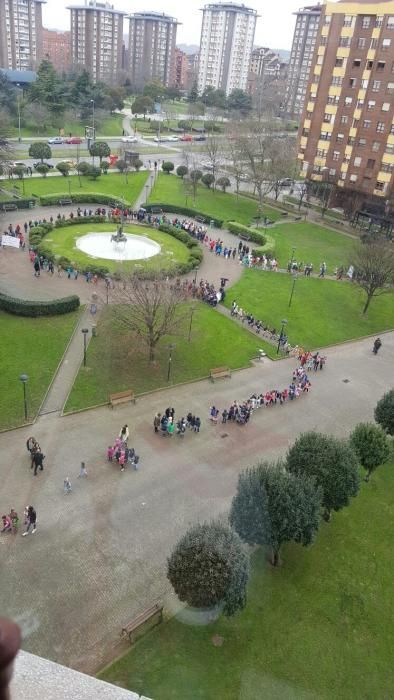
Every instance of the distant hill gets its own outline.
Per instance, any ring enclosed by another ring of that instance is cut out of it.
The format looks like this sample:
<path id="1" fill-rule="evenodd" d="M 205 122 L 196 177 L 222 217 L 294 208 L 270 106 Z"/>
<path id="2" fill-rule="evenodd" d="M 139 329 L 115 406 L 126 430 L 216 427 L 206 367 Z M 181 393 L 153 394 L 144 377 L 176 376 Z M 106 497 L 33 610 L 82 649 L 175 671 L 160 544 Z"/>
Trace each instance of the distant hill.
<path id="1" fill-rule="evenodd" d="M 284 62 L 288 62 L 290 58 L 291 52 L 290 50 L 278 49 L 272 49 L 277 53 L 278 53 Z"/>
<path id="2" fill-rule="evenodd" d="M 199 45 L 178 44 L 177 47 L 182 51 L 188 55 L 194 54 L 198 52 L 200 48 Z"/>

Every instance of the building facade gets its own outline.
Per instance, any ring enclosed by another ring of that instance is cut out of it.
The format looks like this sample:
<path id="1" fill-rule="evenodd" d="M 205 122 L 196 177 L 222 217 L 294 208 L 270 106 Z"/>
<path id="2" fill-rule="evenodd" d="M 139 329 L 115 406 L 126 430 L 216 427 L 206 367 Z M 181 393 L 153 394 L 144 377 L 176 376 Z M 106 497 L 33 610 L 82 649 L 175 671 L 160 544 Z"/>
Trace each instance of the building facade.
<path id="1" fill-rule="evenodd" d="M 322 6 L 320 4 L 305 7 L 294 13 L 296 17 L 296 21 L 291 52 L 288 73 L 285 100 L 285 112 L 295 119 L 299 119 L 303 110 L 309 78 L 316 42 L 319 23 L 322 10 Z"/>
<path id="2" fill-rule="evenodd" d="M 174 18 L 167 15 L 154 12 L 139 12 L 129 17 L 128 58 L 128 69 L 132 85 L 140 90 L 148 81 L 157 80 L 167 87 L 171 84 L 174 74 L 176 41 L 176 37 L 178 21 Z"/>
<path id="3" fill-rule="evenodd" d="M 326 3 L 323 10 L 305 107 L 299 133 L 299 158 L 304 176 L 313 180 L 330 182 L 335 185 L 335 200 L 342 203 L 359 193 L 363 202 L 387 202 L 393 194 L 394 148 L 394 0 L 371 2 L 353 2 Z"/>
<path id="4" fill-rule="evenodd" d="M 65 31 L 51 30 L 43 28 L 42 33 L 42 57 L 48 57 L 57 71 L 61 72 L 65 71 L 70 67 L 71 59 L 71 37 L 70 32 Z"/>
<path id="5" fill-rule="evenodd" d="M 223 90 L 228 95 L 235 89 L 247 90 L 249 66 L 254 39 L 257 17 L 257 11 L 240 4 L 224 3 L 204 5 L 201 32 L 198 77 L 198 89 L 200 94 L 209 86 Z"/>
<path id="6" fill-rule="evenodd" d="M 71 15 L 71 63 L 76 66 L 82 66 L 91 74 L 93 81 L 116 82 L 122 66 L 123 36 L 123 19 L 126 13 L 117 10 L 107 3 L 101 3 L 91 0 L 83 5 L 69 7 Z"/>
<path id="7" fill-rule="evenodd" d="M 175 52 L 174 64 L 173 77 L 171 83 L 172 85 L 180 90 L 185 90 L 187 86 L 188 68 L 188 59 L 187 54 L 182 51 L 176 47 Z"/>
<path id="8" fill-rule="evenodd" d="M 195 53 L 187 55 L 187 75 L 186 88 L 189 92 L 197 83 L 198 79 L 199 54 L 200 53 Z"/>
<path id="9" fill-rule="evenodd" d="M 42 5 L 46 0 L 0 0 L 0 68 L 19 70 L 30 70 L 36 68 L 42 57 Z"/>

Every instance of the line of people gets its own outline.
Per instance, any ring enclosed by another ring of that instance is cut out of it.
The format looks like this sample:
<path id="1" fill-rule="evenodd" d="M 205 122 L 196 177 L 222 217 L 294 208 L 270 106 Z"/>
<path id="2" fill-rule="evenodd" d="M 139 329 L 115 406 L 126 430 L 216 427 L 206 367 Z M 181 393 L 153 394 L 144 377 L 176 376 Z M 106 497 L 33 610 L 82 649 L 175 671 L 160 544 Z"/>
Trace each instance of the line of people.
<path id="1" fill-rule="evenodd" d="M 168 407 L 163 414 L 159 412 L 156 413 L 153 420 L 153 427 L 156 434 L 160 434 L 164 437 L 168 436 L 171 437 L 176 433 L 180 437 L 184 437 L 187 429 L 195 433 L 200 433 L 201 421 L 200 417 L 195 415 L 189 411 L 186 416 L 182 416 L 178 421 L 175 421 L 175 409 Z"/>

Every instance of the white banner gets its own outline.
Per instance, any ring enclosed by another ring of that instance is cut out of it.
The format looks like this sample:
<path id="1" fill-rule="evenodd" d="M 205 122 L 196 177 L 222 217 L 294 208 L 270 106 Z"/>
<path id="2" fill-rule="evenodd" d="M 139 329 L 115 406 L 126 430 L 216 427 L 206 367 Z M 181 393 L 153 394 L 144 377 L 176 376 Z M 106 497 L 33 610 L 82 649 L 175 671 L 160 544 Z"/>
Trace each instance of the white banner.
<path id="1" fill-rule="evenodd" d="M 9 246 L 17 248 L 21 247 L 20 246 L 20 242 L 19 238 L 3 234 L 1 238 L 1 242 L 2 246 Z"/>

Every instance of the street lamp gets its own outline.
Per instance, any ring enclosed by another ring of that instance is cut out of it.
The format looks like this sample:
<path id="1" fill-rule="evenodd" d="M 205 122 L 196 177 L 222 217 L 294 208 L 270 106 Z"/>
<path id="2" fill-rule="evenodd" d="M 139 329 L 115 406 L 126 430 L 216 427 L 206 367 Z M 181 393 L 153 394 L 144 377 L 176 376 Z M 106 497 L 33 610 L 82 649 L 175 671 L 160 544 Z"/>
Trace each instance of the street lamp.
<path id="1" fill-rule="evenodd" d="M 20 93 L 18 89 L 17 98 L 18 120 L 18 142 L 21 142 L 21 119 L 20 100 Z M 15 87 L 20 88 L 20 84 L 18 82 Z"/>
<path id="2" fill-rule="evenodd" d="M 92 144 L 96 143 L 95 142 L 95 101 L 92 99 L 91 98 L 90 102 L 92 105 L 92 133 L 93 131 L 92 138 Z M 94 154 L 92 157 L 92 164 L 94 165 L 95 162 L 94 158 Z"/>
<path id="3" fill-rule="evenodd" d="M 190 311 L 190 323 L 189 330 L 188 341 L 189 343 L 191 339 L 192 323 L 193 319 L 193 315 L 196 309 L 196 307 L 195 306 L 191 306 Z"/>
<path id="4" fill-rule="evenodd" d="M 169 382 L 171 373 L 172 359 L 172 352 L 176 347 L 176 345 L 174 344 L 170 344 L 166 347 L 168 347 L 169 353 L 168 366 L 167 379 L 167 383 Z"/>
<path id="5" fill-rule="evenodd" d="M 280 347 L 281 341 L 283 337 L 284 333 L 284 329 L 288 322 L 286 319 L 284 319 L 281 321 L 282 325 L 281 331 L 279 337 L 277 349 L 277 354 L 279 354 Z"/>
<path id="6" fill-rule="evenodd" d="M 294 245 L 292 248 L 292 253 L 290 263 L 290 272 L 292 271 L 292 267 L 294 259 L 294 255 L 296 248 Z"/>
<path id="7" fill-rule="evenodd" d="M 149 193 L 149 185 L 147 184 L 145 186 L 146 194 L 146 198 L 145 199 L 147 204 Z"/>
<path id="8" fill-rule="evenodd" d="M 289 301 L 289 309 L 291 306 L 293 297 L 295 288 L 295 286 L 298 276 L 297 274 L 294 274 L 293 281 L 292 289 Z"/>
<path id="9" fill-rule="evenodd" d="M 87 339 L 87 335 L 89 331 L 89 329 L 87 328 L 82 328 L 81 331 L 83 335 L 84 343 L 84 351 L 83 362 L 83 366 L 86 367 L 86 359 Z"/>
<path id="10" fill-rule="evenodd" d="M 22 383 L 23 387 L 24 410 L 24 416 L 26 422 L 28 418 L 27 404 L 26 387 L 26 385 L 29 379 L 28 375 L 24 374 L 21 374 L 19 378 Z"/>

